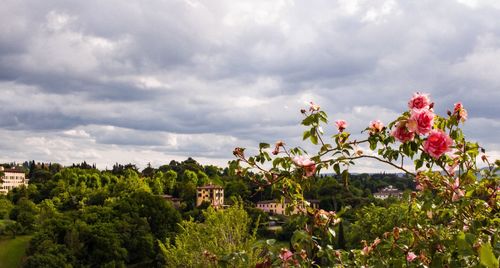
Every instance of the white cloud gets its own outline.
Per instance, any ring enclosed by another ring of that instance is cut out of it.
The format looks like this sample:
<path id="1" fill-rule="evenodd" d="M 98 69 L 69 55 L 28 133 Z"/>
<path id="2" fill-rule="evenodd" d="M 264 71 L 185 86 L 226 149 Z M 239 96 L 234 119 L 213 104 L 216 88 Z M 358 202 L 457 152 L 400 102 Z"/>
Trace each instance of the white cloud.
<path id="1" fill-rule="evenodd" d="M 451 71 L 456 77 L 465 78 L 470 78 L 475 80 L 479 83 L 491 83 L 497 86 L 500 86 L 500 69 L 491 67 L 494 66 L 500 61 L 500 37 L 491 33 L 487 34 L 478 36 L 477 39 L 476 45 L 473 50 L 462 59 L 451 67 Z"/>
<path id="2" fill-rule="evenodd" d="M 300 110 L 310 101 L 320 104 L 330 115 L 331 121 L 341 118 L 348 120 L 350 130 L 356 138 L 372 119 L 380 119 L 386 124 L 406 109 L 407 100 L 415 90 L 431 93 L 437 113 L 443 114 L 458 101 L 462 101 L 469 112 L 470 119 L 465 129 L 471 139 L 476 139 L 495 152 L 500 150 L 498 139 L 500 72 L 494 67 L 500 59 L 500 25 L 496 23 L 500 14 L 495 1 L 437 1 L 351 0 L 302 2 L 298 1 L 147 1 L 96 1 L 48 3 L 7 0 L 0 10 L 0 134 L 0 161 L 32 159 L 67 162 L 83 160 L 109 166 L 115 162 L 168 162 L 170 157 L 181 159 L 191 156 L 211 162 L 230 159 L 233 146 L 255 147 L 259 141 L 273 142 L 282 138 L 289 144 L 301 144 Z M 370 163 L 359 167 L 366 170 L 386 169 Z M 326 134 L 336 130 L 331 124 L 324 127 Z"/>
<path id="3" fill-rule="evenodd" d="M 457 2 L 474 9 L 479 8 L 485 7 L 488 8 L 492 7 L 493 8 L 500 9 L 500 4 L 498 1 L 494 0 L 457 0 Z"/>
<path id="4" fill-rule="evenodd" d="M 386 17 L 396 12 L 397 14 L 397 2 L 393 0 L 388 0 L 390 1 L 384 1 L 380 6 L 371 8 L 366 12 L 361 21 L 363 22 L 374 23 L 378 23 L 386 21 Z"/>

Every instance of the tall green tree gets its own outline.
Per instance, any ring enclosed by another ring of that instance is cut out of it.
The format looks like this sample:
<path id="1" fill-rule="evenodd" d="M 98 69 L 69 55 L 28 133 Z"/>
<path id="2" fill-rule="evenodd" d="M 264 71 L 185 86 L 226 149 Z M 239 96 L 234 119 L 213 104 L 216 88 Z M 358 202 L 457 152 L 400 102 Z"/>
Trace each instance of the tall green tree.
<path id="1" fill-rule="evenodd" d="M 218 267 L 222 266 L 239 267 L 251 267 L 258 263 L 258 253 L 254 247 L 256 241 L 255 234 L 249 229 L 251 220 L 241 205 L 237 204 L 225 210 L 217 211 L 210 207 L 205 213 L 205 222 L 201 223 L 196 223 L 191 220 L 183 221 L 180 225 L 180 231 L 176 237 L 173 245 L 166 243 L 160 243 L 160 247 L 167 267 Z"/>

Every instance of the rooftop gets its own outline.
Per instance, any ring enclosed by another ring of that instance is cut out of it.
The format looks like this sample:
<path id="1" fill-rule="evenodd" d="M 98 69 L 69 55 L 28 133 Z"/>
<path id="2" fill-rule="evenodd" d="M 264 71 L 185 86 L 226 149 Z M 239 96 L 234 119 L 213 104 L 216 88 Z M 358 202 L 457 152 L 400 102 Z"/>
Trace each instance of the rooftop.
<path id="1" fill-rule="evenodd" d="M 209 185 L 206 185 L 202 186 L 196 188 L 198 189 L 225 189 L 221 186 L 220 186 L 212 184 L 207 184 Z"/>
<path id="2" fill-rule="evenodd" d="M 2 169 L 4 170 L 0 170 L 1 171 L 3 171 L 5 173 L 22 173 L 24 174 L 25 172 L 20 170 L 12 169 Z"/>
<path id="3" fill-rule="evenodd" d="M 265 200 L 257 202 L 257 204 L 264 204 L 277 203 L 281 203 L 281 201 L 277 200 Z M 320 201 L 315 199 L 312 199 L 308 200 L 304 200 L 310 203 L 320 203 Z M 291 203 L 289 199 L 287 199 L 286 198 L 285 203 Z"/>

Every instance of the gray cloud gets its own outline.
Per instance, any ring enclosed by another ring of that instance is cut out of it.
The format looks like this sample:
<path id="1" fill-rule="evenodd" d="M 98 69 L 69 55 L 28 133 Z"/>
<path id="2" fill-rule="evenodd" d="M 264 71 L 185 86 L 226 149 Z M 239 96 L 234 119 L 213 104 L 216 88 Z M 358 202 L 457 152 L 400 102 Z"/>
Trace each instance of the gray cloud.
<path id="1" fill-rule="evenodd" d="M 135 1 L 36 2 L 7 0 L 0 11 L 0 129 L 0 161 L 35 159 L 66 162 L 81 158 L 107 165 L 126 158 L 143 163 L 142 157 L 159 162 L 168 157 L 201 157 L 208 162 L 231 158 L 231 148 L 235 146 L 253 147 L 261 140 L 272 142 L 278 139 L 300 144 L 299 110 L 311 99 L 319 103 L 331 114 L 332 119 L 347 118 L 354 133 L 359 133 L 371 119 L 389 120 L 406 109 L 406 102 L 414 91 L 429 92 L 436 104 L 436 112 L 443 114 L 461 100 L 469 111 L 470 123 L 465 129 L 471 139 L 476 139 L 493 149 L 493 155 L 500 155 L 500 144 L 498 140 L 500 69 L 494 67 L 500 60 L 500 26 L 496 22 L 500 14 L 500 7 L 495 1 L 463 0 L 434 1 L 350 0 L 303 2 L 289 0 L 241 2 L 178 0 L 141 2 Z M 26 150 L 28 144 L 39 144 L 38 151 Z M 369 170 L 377 169 L 371 164 L 363 167 Z M 86 152 L 78 156 L 70 151 Z"/>

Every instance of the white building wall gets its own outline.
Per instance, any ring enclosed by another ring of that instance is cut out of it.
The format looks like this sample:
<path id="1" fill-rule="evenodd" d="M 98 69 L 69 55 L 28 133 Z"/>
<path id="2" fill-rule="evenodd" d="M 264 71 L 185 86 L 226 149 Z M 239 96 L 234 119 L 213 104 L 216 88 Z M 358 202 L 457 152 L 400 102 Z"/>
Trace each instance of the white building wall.
<path id="1" fill-rule="evenodd" d="M 2 167 L 0 167 L 0 171 L 4 172 L 4 176 L 0 178 L 3 182 L 4 183 L 0 183 L 0 194 L 6 194 L 11 190 L 22 185 L 28 185 L 28 181 L 25 177 L 25 174 L 22 172 L 14 172 L 9 170 Z"/>

